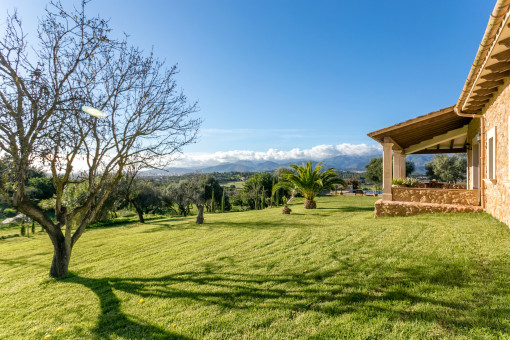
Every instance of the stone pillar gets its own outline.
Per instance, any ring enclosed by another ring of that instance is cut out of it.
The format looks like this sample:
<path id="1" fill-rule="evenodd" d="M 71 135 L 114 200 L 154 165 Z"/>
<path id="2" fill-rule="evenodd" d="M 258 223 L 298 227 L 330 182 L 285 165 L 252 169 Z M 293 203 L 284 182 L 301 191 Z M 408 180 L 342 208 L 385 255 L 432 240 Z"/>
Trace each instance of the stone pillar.
<path id="1" fill-rule="evenodd" d="M 392 149 L 393 143 L 382 143 L 383 149 L 383 201 L 392 201 L 392 195 L 391 191 L 392 185 Z"/>
<path id="2" fill-rule="evenodd" d="M 405 178 L 407 176 L 406 171 L 406 154 L 402 153 L 400 157 L 400 172 L 401 178 Z"/>
<path id="3" fill-rule="evenodd" d="M 398 150 L 394 150 L 393 153 L 393 179 L 398 178 L 402 178 L 401 172 L 401 168 L 400 163 L 401 163 L 402 151 Z"/>

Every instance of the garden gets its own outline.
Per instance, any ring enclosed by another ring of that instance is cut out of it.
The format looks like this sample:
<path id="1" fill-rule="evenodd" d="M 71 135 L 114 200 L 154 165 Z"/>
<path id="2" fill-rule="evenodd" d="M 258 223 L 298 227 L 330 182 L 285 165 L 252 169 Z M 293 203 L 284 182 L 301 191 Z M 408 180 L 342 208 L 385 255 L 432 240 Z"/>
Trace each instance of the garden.
<path id="1" fill-rule="evenodd" d="M 71 258 L 70 272 L 61 279 L 48 278 L 48 264 L 54 254 L 46 233 L 38 231 L 28 237 L 1 239 L 0 278 L 0 338 L 120 338 L 131 339 L 154 338 L 198 339 L 227 338 L 456 338 L 499 338 L 508 336 L 510 329 L 510 260 L 507 255 L 510 239 L 507 227 L 486 214 L 439 214 L 399 218 L 373 218 L 374 197 L 325 196 L 317 198 L 317 209 L 303 209 L 304 198 L 296 198 L 290 205 L 293 214 L 284 215 L 279 208 L 207 215 L 204 224 L 196 225 L 194 217 L 150 215 L 142 225 L 135 216 L 88 228 Z M 11 232 L 2 228 L 0 235 Z"/>

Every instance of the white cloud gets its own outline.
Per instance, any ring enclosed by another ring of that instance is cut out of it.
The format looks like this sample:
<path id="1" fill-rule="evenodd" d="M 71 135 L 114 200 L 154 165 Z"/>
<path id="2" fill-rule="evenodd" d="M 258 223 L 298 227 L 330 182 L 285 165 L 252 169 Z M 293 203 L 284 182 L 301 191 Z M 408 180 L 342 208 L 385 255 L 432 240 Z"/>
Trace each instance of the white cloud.
<path id="1" fill-rule="evenodd" d="M 382 149 L 380 145 L 354 144 L 345 143 L 337 145 L 318 145 L 308 149 L 302 149 L 296 148 L 286 151 L 274 149 L 269 149 L 265 151 L 236 150 L 228 151 L 222 151 L 211 153 L 189 153 L 181 155 L 178 159 L 173 162 L 171 166 L 176 167 L 185 167 L 208 166 L 239 161 L 275 161 L 275 162 L 300 159 L 318 161 L 337 156 L 347 155 L 350 156 L 379 155 Z"/>

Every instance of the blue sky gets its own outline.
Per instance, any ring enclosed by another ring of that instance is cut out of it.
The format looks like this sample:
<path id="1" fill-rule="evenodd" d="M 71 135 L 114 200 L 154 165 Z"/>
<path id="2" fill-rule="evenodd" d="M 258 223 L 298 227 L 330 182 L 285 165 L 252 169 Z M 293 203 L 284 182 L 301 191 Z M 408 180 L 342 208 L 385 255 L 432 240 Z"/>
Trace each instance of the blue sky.
<path id="1" fill-rule="evenodd" d="M 249 1 L 197 0 L 163 1 L 95 0 L 89 5 L 88 13 L 111 19 L 110 24 L 116 34 L 129 33 L 131 43 L 147 50 L 154 48 L 155 54 L 170 64 L 179 63 L 178 83 L 190 99 L 199 101 L 200 110 L 198 114 L 204 120 L 199 141 L 183 150 L 185 155 L 195 155 L 195 161 L 202 157 L 210 162 L 235 159 L 239 149 L 246 159 L 259 155 L 296 151 L 319 159 L 323 154 L 314 155 L 313 150 L 331 149 L 341 153 L 371 150 L 377 145 L 365 133 L 454 104 L 458 99 L 496 0 L 362 1 L 303 1 L 297 0 Z M 30 32 L 45 6 L 46 1 L 22 0 L 0 0 L 3 21 L 6 11 L 17 7 Z M 71 5 L 77 2 L 64 0 L 64 4 Z"/>

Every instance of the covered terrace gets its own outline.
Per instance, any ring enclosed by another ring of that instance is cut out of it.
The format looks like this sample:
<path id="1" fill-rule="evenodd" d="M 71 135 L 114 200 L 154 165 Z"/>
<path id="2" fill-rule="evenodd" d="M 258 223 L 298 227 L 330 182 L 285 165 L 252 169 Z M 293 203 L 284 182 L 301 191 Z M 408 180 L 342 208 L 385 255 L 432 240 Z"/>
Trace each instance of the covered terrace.
<path id="1" fill-rule="evenodd" d="M 406 155 L 417 154 L 465 153 L 471 148 L 468 139 L 468 125 L 472 118 L 458 116 L 454 111 L 454 105 L 401 123 L 399 123 L 367 134 L 383 146 L 383 192 L 382 199 L 376 203 L 376 216 L 412 215 L 417 213 L 432 212 L 479 211 L 479 190 L 467 190 L 465 186 L 429 185 L 423 183 L 416 187 L 392 187 L 392 179 L 397 178 L 406 178 Z"/>

